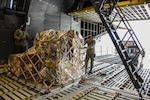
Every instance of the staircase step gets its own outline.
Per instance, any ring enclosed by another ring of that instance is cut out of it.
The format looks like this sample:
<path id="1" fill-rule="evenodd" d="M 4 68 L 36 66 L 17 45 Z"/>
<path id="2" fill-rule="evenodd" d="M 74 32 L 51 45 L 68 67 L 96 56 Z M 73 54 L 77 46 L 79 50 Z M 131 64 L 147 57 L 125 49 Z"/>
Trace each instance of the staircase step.
<path id="1" fill-rule="evenodd" d="M 132 60 L 131 59 L 127 61 L 128 65 Z"/>

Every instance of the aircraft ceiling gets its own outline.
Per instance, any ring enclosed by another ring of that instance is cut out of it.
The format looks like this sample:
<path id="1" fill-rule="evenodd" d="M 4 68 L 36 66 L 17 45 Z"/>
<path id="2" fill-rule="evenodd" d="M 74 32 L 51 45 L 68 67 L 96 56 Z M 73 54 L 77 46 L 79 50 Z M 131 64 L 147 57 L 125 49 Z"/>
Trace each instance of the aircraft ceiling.
<path id="1" fill-rule="evenodd" d="M 122 10 L 123 13 L 126 17 L 128 21 L 143 20 L 149 20 L 150 18 L 150 3 L 147 3 L 143 1 L 142 3 L 142 1 L 138 3 L 136 2 L 132 2 L 131 4 L 131 1 L 129 6 L 129 2 L 126 1 L 128 0 L 121 2 L 118 3 L 118 4 Z M 96 22 L 101 22 L 101 21 L 97 13 L 95 12 L 93 7 L 91 6 L 92 7 L 87 7 L 80 9 L 75 10 L 69 13 L 68 14 L 74 17 L 77 17 L 82 19 L 91 21 Z M 121 20 L 120 17 L 115 17 L 117 18 L 113 21 L 117 21 Z M 115 11 L 113 11 L 113 14 L 112 12 L 111 17 L 115 16 Z M 138 0 L 133 0 L 136 1 Z"/>

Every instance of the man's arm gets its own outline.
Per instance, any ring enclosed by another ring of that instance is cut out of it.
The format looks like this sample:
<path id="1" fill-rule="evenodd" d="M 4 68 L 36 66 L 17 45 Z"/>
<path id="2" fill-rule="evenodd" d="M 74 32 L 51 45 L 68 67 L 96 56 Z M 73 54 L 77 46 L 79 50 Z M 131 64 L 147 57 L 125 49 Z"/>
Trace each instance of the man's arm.
<path id="1" fill-rule="evenodd" d="M 26 33 L 26 38 L 30 40 L 34 39 L 29 35 L 27 31 L 24 31 L 25 35 Z"/>

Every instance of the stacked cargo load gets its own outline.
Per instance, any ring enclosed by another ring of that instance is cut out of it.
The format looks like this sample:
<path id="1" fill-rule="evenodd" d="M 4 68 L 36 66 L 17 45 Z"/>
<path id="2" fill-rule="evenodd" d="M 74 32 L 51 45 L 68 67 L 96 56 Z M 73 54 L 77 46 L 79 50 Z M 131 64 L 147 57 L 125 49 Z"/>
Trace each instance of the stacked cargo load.
<path id="1" fill-rule="evenodd" d="M 49 88 L 52 86 L 57 84 L 62 85 L 70 82 L 80 78 L 84 73 L 82 67 L 84 64 L 84 60 L 85 52 L 83 48 L 83 40 L 78 32 L 73 30 L 66 31 L 64 30 L 60 31 L 50 30 L 49 30 L 37 33 L 32 47 L 23 53 L 19 54 L 11 54 L 8 61 L 9 63 L 9 71 L 13 74 L 18 77 L 22 77 L 26 80 L 33 80 L 36 84 L 40 83 L 44 84 L 44 86 Z"/>

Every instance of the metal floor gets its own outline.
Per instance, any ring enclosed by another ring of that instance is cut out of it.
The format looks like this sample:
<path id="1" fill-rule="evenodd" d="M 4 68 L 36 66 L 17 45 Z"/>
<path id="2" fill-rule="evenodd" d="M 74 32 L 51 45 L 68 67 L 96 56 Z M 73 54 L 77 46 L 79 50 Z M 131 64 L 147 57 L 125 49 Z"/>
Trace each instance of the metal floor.
<path id="1" fill-rule="evenodd" d="M 108 55 L 103 55 L 105 56 L 100 56 L 95 58 L 95 66 L 93 69 L 93 74 L 87 76 L 87 80 L 82 83 L 78 84 L 80 83 L 78 81 L 67 85 L 63 87 L 59 87 L 54 89 L 50 89 L 47 93 L 44 93 L 40 92 L 29 85 L 20 81 L 15 79 L 9 75 L 4 74 L 0 75 L 0 100 L 32 100 L 30 99 L 39 100 L 136 100 L 141 99 L 138 95 L 138 94 L 134 88 L 129 78 L 123 65 L 121 65 L 121 62 L 118 56 Z M 145 92 L 142 99 L 145 100 L 150 100 L 150 69 L 143 69 L 143 70 L 139 72 L 139 73 L 144 80 L 145 82 L 144 86 L 145 88 Z"/>

